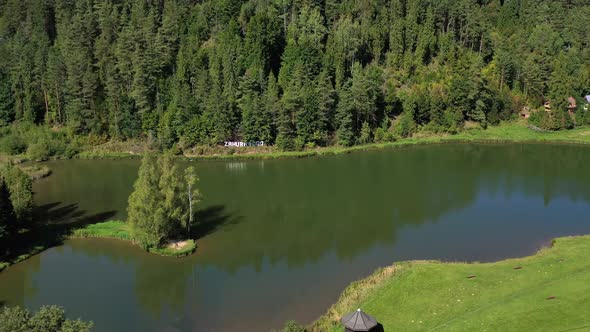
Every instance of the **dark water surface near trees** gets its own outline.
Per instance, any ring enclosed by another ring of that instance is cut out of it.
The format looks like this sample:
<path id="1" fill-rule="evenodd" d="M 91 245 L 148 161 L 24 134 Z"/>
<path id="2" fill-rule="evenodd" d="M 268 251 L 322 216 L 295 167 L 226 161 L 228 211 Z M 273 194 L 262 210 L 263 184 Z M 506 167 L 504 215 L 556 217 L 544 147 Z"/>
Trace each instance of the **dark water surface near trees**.
<path id="1" fill-rule="evenodd" d="M 193 162 L 201 177 L 200 187 L 205 197 L 198 217 L 201 222 L 197 254 L 182 260 L 148 255 L 127 242 L 97 239 L 71 240 L 0 273 L 0 301 L 36 309 L 43 304 L 63 305 L 70 316 L 93 320 L 97 331 L 265 331 L 281 326 L 285 320 L 294 319 L 308 323 L 323 313 L 350 282 L 371 273 L 375 268 L 408 259 L 435 259 L 469 261 L 488 261 L 531 254 L 557 236 L 590 233 L 590 148 L 559 145 L 444 145 L 417 147 L 310 159 L 235 162 Z M 125 218 L 127 199 L 137 175 L 138 161 L 72 160 L 51 162 L 52 175 L 35 183 L 35 200 L 44 216 L 55 222 L 93 222 Z"/>

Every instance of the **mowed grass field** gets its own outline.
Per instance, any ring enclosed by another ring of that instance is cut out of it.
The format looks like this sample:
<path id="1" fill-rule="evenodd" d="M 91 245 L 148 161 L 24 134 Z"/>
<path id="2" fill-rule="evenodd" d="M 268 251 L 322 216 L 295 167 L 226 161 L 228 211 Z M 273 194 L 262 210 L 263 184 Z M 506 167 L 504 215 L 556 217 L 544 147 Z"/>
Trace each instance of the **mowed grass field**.
<path id="1" fill-rule="evenodd" d="M 555 239 L 553 247 L 542 249 L 534 256 L 491 263 L 478 263 L 404 262 L 376 272 L 373 276 L 352 284 L 330 310 L 312 326 L 314 331 L 340 331 L 344 329 L 336 322 L 341 316 L 359 307 L 377 318 L 387 331 L 590 331 L 590 236 Z"/>

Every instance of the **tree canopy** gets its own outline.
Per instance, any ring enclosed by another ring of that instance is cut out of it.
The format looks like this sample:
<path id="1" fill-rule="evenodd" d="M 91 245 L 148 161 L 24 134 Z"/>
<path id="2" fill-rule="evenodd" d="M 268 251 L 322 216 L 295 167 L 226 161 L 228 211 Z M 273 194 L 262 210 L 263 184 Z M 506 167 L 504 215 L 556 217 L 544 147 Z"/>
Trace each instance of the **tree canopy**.
<path id="1" fill-rule="evenodd" d="M 165 241 L 180 237 L 182 233 L 186 237 L 190 236 L 190 226 L 194 221 L 195 207 L 200 195 L 198 190 L 195 186 L 198 178 L 193 167 L 187 168 L 183 174 L 170 155 L 156 156 L 147 153 L 143 159 L 139 171 L 139 176 L 134 186 L 134 192 L 129 196 L 128 215 L 128 221 L 132 228 L 132 234 L 136 242 L 146 249 L 155 248 L 162 245 Z M 187 229 L 187 233 L 182 232 Z"/>
<path id="2" fill-rule="evenodd" d="M 556 0 L 458 0 L 454 1 L 420 0 L 359 1 L 347 0 L 207 0 L 203 1 L 91 0 L 8 0 L 0 2 L 0 125 L 25 122 L 65 128 L 70 135 L 92 134 L 118 139 L 143 137 L 157 140 L 163 147 L 217 144 L 225 140 L 264 141 L 288 149 L 331 144 L 351 145 L 383 138 L 388 131 L 405 135 L 420 127 L 435 131 L 455 132 L 467 120 L 485 125 L 509 118 L 525 103 L 537 108 L 548 98 L 561 111 L 570 95 L 577 98 L 590 93 L 590 24 L 590 6 L 586 1 Z"/>

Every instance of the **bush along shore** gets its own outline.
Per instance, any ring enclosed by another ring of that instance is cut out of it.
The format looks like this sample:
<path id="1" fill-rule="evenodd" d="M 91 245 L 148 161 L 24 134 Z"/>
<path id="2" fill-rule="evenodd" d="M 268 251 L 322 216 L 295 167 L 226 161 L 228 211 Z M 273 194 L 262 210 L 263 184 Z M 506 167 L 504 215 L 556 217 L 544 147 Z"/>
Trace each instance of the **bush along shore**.
<path id="1" fill-rule="evenodd" d="M 590 309 L 590 262 L 586 257 L 590 249 L 590 236 L 555 238 L 551 247 L 542 249 L 532 256 L 489 263 L 445 263 L 437 261 L 411 261 L 398 263 L 378 270 L 371 276 L 353 283 L 345 289 L 337 302 L 321 317 L 308 327 L 307 331 L 342 331 L 338 319 L 359 307 L 375 317 L 384 326 L 385 330 L 394 329 L 402 331 L 420 330 L 467 331 L 483 330 L 502 331 L 575 330 L 588 327 L 588 313 Z"/>
<path id="2" fill-rule="evenodd" d="M 502 123 L 497 126 L 491 126 L 486 129 L 480 128 L 466 129 L 454 135 L 445 134 L 420 133 L 407 138 L 393 139 L 369 144 L 349 146 L 334 146 L 307 148 L 297 151 L 282 151 L 275 146 L 253 147 L 197 147 L 184 151 L 178 150 L 174 152 L 175 158 L 195 160 L 246 160 L 269 159 L 296 158 L 343 154 L 367 150 L 387 149 L 426 144 L 461 143 L 506 143 L 510 142 L 523 143 L 543 143 L 590 144 L 590 126 L 581 126 L 571 130 L 549 131 L 541 131 L 535 130 L 524 121 Z M 145 152 L 151 151 L 147 144 L 140 145 L 135 141 L 128 142 L 111 142 L 82 148 L 80 152 L 74 155 L 62 156 L 66 158 L 89 159 L 140 159 Z M 26 154 L 16 157 L 22 159 L 28 159 Z"/>

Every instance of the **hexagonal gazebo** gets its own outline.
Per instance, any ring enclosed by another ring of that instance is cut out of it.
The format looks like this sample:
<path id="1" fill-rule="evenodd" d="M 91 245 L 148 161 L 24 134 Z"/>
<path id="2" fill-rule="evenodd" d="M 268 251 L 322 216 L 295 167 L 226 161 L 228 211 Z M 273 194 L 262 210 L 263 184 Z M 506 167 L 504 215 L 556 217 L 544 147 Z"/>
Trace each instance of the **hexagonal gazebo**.
<path id="1" fill-rule="evenodd" d="M 341 322 L 344 326 L 346 332 L 354 332 L 365 331 L 376 332 L 383 331 L 383 326 L 377 322 L 375 318 L 363 312 L 360 308 L 356 311 L 351 313 L 344 316 L 341 320 Z"/>

